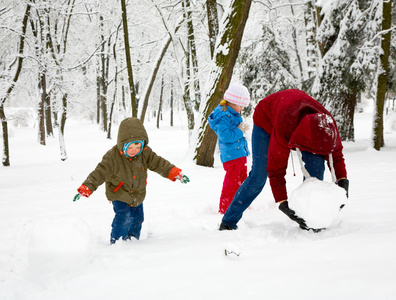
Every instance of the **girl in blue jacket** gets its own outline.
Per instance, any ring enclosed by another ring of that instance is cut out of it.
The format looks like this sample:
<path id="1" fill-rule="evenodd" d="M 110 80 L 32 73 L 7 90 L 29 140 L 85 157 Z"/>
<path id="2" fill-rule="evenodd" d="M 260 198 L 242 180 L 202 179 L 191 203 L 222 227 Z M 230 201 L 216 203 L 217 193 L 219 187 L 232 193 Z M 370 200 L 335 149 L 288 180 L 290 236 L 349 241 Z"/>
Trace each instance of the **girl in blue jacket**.
<path id="1" fill-rule="evenodd" d="M 250 97 L 249 93 L 246 87 L 240 84 L 236 84 L 230 86 L 224 94 L 224 98 L 209 116 L 208 121 L 210 126 L 215 132 L 218 137 L 218 141 L 220 152 L 220 157 L 223 167 L 226 172 L 220 199 L 219 210 L 219 214 L 224 214 L 232 201 L 235 194 L 240 186 L 247 177 L 247 157 L 249 153 L 247 142 L 244 136 L 245 131 L 249 129 L 249 125 L 244 123 L 240 114 L 243 108 L 249 105 Z"/>

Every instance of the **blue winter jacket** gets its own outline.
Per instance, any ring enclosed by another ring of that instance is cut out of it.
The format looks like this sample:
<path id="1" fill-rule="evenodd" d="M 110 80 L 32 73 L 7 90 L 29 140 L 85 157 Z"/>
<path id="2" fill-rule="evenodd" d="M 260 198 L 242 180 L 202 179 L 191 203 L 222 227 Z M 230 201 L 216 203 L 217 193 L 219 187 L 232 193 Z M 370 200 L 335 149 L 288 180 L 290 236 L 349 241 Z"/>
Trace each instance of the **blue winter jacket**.
<path id="1" fill-rule="evenodd" d="M 224 106 L 218 105 L 209 116 L 208 120 L 210 127 L 214 130 L 218 137 L 219 143 L 220 154 L 221 162 L 224 163 L 228 161 L 242 157 L 248 156 L 250 154 L 247 143 L 242 131 L 237 127 L 242 121 L 242 116 L 229 106 L 227 106 L 227 111 L 222 111 Z"/>

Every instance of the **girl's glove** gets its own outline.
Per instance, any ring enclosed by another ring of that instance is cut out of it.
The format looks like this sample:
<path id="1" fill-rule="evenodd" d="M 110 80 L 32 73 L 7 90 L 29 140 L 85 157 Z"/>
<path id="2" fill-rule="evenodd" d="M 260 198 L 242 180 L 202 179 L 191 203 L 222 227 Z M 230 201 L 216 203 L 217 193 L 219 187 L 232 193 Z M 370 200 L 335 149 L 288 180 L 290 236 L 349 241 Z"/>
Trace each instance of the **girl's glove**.
<path id="1" fill-rule="evenodd" d="M 181 183 L 186 184 L 191 181 L 189 179 L 186 175 L 182 175 L 184 174 L 180 172 L 175 178 L 176 179 L 181 181 Z"/>
<path id="2" fill-rule="evenodd" d="M 238 126 L 239 129 L 244 133 L 248 130 L 250 129 L 250 125 L 244 122 L 241 122 Z"/>
<path id="3" fill-rule="evenodd" d="M 87 186 L 83 185 L 81 185 L 77 190 L 79 194 L 83 196 L 88 198 L 92 193 L 92 192 Z"/>

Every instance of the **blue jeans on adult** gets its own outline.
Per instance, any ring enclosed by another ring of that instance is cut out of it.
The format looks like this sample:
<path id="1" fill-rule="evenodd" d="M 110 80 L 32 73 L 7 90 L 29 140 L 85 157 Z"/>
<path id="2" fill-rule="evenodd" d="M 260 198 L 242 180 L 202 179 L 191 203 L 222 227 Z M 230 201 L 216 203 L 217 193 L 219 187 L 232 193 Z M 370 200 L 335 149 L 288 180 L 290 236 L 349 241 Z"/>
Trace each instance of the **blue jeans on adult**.
<path id="1" fill-rule="evenodd" d="M 252 167 L 247 179 L 245 180 L 236 193 L 233 200 L 227 210 L 222 219 L 222 224 L 223 224 L 232 229 L 236 229 L 238 221 L 242 218 L 243 213 L 260 193 L 263 189 L 267 180 L 268 174 L 267 170 L 268 158 L 268 151 L 270 139 L 270 134 L 260 127 L 254 125 L 252 133 Z M 323 180 L 323 176 L 325 167 L 323 156 L 314 154 L 307 151 L 302 151 L 302 159 L 309 174 L 313 177 Z"/>
<path id="2" fill-rule="evenodd" d="M 115 214 L 112 224 L 111 238 L 110 241 L 112 245 L 120 238 L 127 240 L 133 237 L 139 240 L 143 221 L 144 221 L 143 203 L 136 207 L 132 207 L 125 203 L 121 201 L 112 201 L 113 207 Z"/>

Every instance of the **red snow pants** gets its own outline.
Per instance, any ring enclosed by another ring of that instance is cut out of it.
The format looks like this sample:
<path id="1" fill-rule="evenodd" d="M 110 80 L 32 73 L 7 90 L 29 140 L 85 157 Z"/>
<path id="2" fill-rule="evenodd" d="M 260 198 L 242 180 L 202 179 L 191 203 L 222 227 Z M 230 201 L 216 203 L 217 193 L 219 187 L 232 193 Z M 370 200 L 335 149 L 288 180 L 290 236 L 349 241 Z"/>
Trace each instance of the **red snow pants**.
<path id="1" fill-rule="evenodd" d="M 233 199 L 235 194 L 244 181 L 247 177 L 247 157 L 243 157 L 232 160 L 223 163 L 223 167 L 226 172 L 224 179 L 223 186 L 220 199 L 219 210 L 219 214 L 224 214 L 229 206 Z"/>

